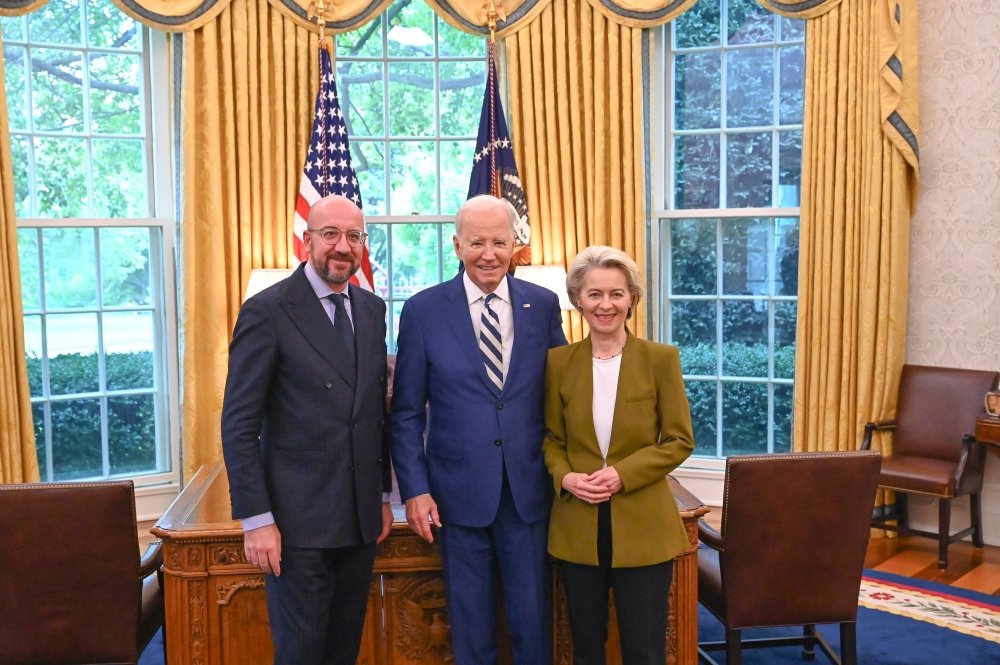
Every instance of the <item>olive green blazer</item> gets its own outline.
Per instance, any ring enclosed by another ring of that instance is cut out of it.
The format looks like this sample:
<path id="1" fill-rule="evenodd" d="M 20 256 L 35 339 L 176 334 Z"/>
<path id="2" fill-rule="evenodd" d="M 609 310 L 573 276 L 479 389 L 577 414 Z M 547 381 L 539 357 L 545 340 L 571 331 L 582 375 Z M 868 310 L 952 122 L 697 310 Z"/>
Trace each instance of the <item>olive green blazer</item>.
<path id="1" fill-rule="evenodd" d="M 690 455 L 694 446 L 690 416 L 677 347 L 640 340 L 629 334 L 622 358 L 607 463 L 618 471 L 624 487 L 611 498 L 612 567 L 633 567 L 660 563 L 678 556 L 689 543 L 682 522 L 665 477 Z M 593 423 L 593 380 L 591 340 L 589 336 L 580 343 L 549 349 L 546 374 L 545 418 L 547 431 L 543 444 L 544 460 L 553 480 L 556 496 L 552 507 L 547 550 L 556 558 L 582 564 L 597 565 L 597 507 L 580 500 L 561 487 L 562 478 L 570 471 L 588 473 L 601 469 L 603 462 Z"/>

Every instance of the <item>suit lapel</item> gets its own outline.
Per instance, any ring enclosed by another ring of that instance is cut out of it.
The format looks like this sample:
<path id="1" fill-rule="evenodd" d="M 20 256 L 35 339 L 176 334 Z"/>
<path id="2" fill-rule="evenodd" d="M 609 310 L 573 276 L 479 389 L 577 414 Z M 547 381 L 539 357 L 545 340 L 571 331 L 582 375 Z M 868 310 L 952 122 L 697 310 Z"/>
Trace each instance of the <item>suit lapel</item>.
<path id="1" fill-rule="evenodd" d="M 580 422 L 591 422 L 591 427 L 586 427 L 584 445 L 593 449 L 600 458 L 600 448 L 593 423 L 593 379 L 592 344 L 589 334 L 576 348 L 569 364 L 565 380 L 568 385 L 574 386 L 574 393 L 580 397 L 576 401 L 577 406 L 574 410 Z"/>
<path id="2" fill-rule="evenodd" d="M 507 279 L 513 325 L 513 345 L 511 349 L 511 358 L 508 374 L 505 378 L 504 390 L 511 386 L 518 375 L 520 366 L 519 357 L 524 358 L 525 354 L 518 354 L 519 346 L 523 345 L 529 334 L 529 328 L 533 319 L 530 315 L 532 303 L 526 301 L 526 294 L 521 283 L 508 275 Z"/>
<path id="3" fill-rule="evenodd" d="M 369 332 L 379 329 L 378 323 L 379 315 L 378 309 L 373 300 L 360 292 L 360 288 L 351 283 L 349 290 L 351 301 L 357 351 L 357 372 L 358 382 L 353 409 L 356 416 L 362 405 L 362 400 L 356 398 L 363 393 L 362 377 L 370 377 L 374 375 L 367 371 L 367 364 L 373 361 L 381 351 L 383 340 L 376 337 Z"/>
<path id="4" fill-rule="evenodd" d="M 625 349 L 622 355 L 618 383 L 616 391 L 616 408 L 613 416 L 611 437 L 612 445 L 623 429 L 627 429 L 631 424 L 620 421 L 618 414 L 622 411 L 619 406 L 632 397 L 637 396 L 648 390 L 648 384 L 642 379 L 647 375 L 641 370 L 648 365 L 649 360 L 646 356 L 645 350 L 634 336 L 628 333 Z"/>
<path id="5" fill-rule="evenodd" d="M 323 359 L 330 364 L 345 381 L 353 383 L 351 374 L 345 363 L 341 350 L 334 348 L 332 324 L 322 304 L 319 300 L 304 273 L 303 263 L 289 279 L 286 294 L 286 300 L 280 305 L 294 326 Z"/>
<path id="6" fill-rule="evenodd" d="M 443 303 L 445 318 L 458 344 L 471 366 L 476 368 L 476 373 L 486 388 L 492 393 L 496 394 L 496 388 L 487 376 L 485 366 L 472 323 L 462 273 L 458 274 L 450 283 L 445 293 L 445 299 Z"/>

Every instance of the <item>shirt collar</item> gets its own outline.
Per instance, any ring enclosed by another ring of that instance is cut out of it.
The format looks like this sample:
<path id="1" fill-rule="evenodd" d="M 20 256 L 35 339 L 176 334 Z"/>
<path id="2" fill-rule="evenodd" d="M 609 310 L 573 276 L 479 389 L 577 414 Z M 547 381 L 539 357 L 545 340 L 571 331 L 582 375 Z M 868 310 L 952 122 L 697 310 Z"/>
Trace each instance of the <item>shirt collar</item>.
<path id="1" fill-rule="evenodd" d="M 305 262 L 304 271 L 306 277 L 318 298 L 322 300 L 335 292 L 329 284 L 319 276 L 312 264 L 309 261 Z M 342 292 L 345 297 L 350 300 L 349 288 L 345 288 Z"/>
<path id="2" fill-rule="evenodd" d="M 472 303 L 483 298 L 487 294 L 478 287 L 471 279 L 466 271 L 463 271 L 463 282 L 468 304 Z M 510 300 L 507 274 L 504 277 L 497 287 L 493 292 L 500 299 L 509 304 Z"/>

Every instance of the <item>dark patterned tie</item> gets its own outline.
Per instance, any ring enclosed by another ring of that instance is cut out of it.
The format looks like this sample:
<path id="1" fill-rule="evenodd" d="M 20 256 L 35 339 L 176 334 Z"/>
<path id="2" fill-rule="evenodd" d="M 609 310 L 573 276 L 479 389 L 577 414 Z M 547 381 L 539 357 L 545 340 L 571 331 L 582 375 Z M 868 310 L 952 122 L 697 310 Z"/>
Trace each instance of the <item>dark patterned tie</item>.
<path id="1" fill-rule="evenodd" d="M 345 306 L 345 295 L 341 293 L 334 293 L 327 296 L 333 303 L 335 308 L 334 327 L 335 348 L 338 354 L 343 354 L 346 361 L 346 365 L 350 371 L 352 382 L 356 375 L 356 360 L 355 337 L 352 323 Z"/>
<path id="2" fill-rule="evenodd" d="M 487 371 L 488 376 L 498 390 L 502 390 L 504 381 L 503 372 L 503 365 L 502 342 L 499 316 L 491 307 L 491 302 L 497 298 L 496 294 L 492 293 L 485 296 L 480 329 L 479 344 Z"/>

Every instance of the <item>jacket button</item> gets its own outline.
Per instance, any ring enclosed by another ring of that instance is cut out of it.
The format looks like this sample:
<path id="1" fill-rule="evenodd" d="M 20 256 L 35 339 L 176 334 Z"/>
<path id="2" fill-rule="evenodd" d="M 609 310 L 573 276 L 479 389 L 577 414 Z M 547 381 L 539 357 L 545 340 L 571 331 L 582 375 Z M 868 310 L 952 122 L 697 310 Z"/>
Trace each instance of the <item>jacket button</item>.
<path id="1" fill-rule="evenodd" d="M 325 388 L 328 389 L 332 388 L 332 383 L 328 382 L 327 381 L 324 385 Z"/>
<path id="2" fill-rule="evenodd" d="M 502 444 L 502 440 L 498 439 L 494 441 L 495 446 L 501 446 Z"/>
<path id="3" fill-rule="evenodd" d="M 503 410 L 504 406 L 504 404 L 503 402 L 499 402 L 497 406 L 497 410 L 499 411 Z"/>

